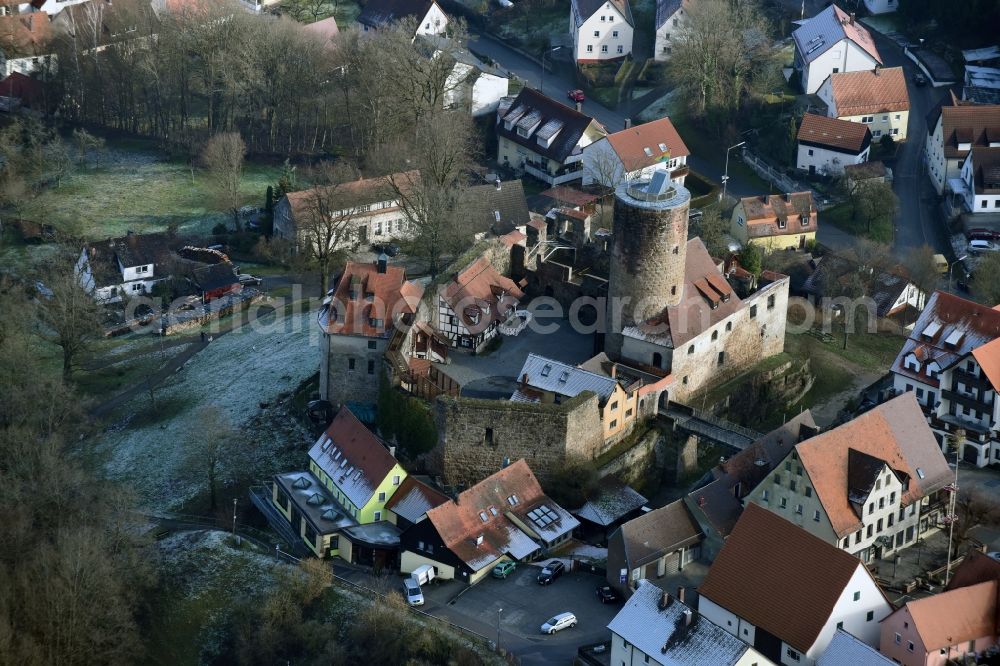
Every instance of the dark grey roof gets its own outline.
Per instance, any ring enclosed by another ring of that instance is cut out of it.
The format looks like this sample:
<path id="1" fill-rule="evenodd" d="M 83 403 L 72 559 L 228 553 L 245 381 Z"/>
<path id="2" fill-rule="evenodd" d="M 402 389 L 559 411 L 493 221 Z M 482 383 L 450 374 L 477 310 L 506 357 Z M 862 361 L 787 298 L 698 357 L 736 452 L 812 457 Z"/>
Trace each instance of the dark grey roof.
<path id="1" fill-rule="evenodd" d="M 656 7 L 656 14 L 655 27 L 657 30 L 664 25 L 669 18 L 672 17 L 683 4 L 683 0 L 657 0 Z"/>
<path id="2" fill-rule="evenodd" d="M 629 24 L 634 26 L 634 21 L 629 4 L 629 0 L 572 0 L 572 4 L 577 8 L 577 15 L 579 18 L 578 25 L 585 21 L 603 6 L 607 1 L 613 5 L 622 13 Z"/>
<path id="3" fill-rule="evenodd" d="M 337 503 L 319 480 L 308 470 L 274 475 L 275 483 L 280 486 L 298 510 L 313 526 L 319 534 L 330 534 L 346 527 L 356 525 L 356 521 Z"/>
<path id="4" fill-rule="evenodd" d="M 703 513 L 709 523 L 723 536 L 728 536 L 742 512 L 742 498 L 749 494 L 786 456 L 797 443 L 815 434 L 818 430 L 810 410 L 805 410 L 781 426 L 770 432 L 712 471 L 718 477 L 709 484 L 690 493 L 687 497 L 688 508 Z"/>
<path id="5" fill-rule="evenodd" d="M 466 193 L 464 211 L 476 231 L 482 231 L 492 228 L 499 233 L 507 233 L 517 226 L 524 226 L 531 220 L 521 180 L 501 182 L 499 191 L 494 184 L 471 186 Z M 499 221 L 496 219 L 499 212 Z"/>
<path id="6" fill-rule="evenodd" d="M 412 17 L 419 21 L 427 14 L 433 4 L 433 0 L 369 0 L 359 15 L 357 21 L 362 24 L 377 28 L 383 27 L 405 18 Z"/>
<path id="7" fill-rule="evenodd" d="M 125 268 L 158 263 L 163 261 L 169 256 L 172 237 L 169 233 L 136 234 L 131 232 L 125 236 L 108 240 L 108 245 Z"/>
<path id="8" fill-rule="evenodd" d="M 625 523 L 619 528 L 629 569 L 643 565 L 677 549 L 695 544 L 701 540 L 702 533 L 683 500 L 677 500 L 672 503 L 647 513 Z"/>
<path id="9" fill-rule="evenodd" d="M 831 280 L 836 280 L 846 275 L 850 272 L 858 270 L 858 263 L 849 259 L 832 254 L 828 254 L 819 260 L 815 270 L 805 281 L 803 288 L 805 292 L 820 297 L 824 296 Z M 909 279 L 902 275 L 888 271 L 880 271 L 872 282 L 870 297 L 876 302 L 876 314 L 880 317 L 887 316 L 898 299 L 910 283 Z"/>
<path id="10" fill-rule="evenodd" d="M 550 98 L 531 88 L 524 88 L 506 110 L 501 105 L 496 130 L 498 135 L 522 146 L 537 154 L 562 163 L 570 156 L 588 126 L 594 119 Z M 526 117 L 536 114 L 541 127 L 551 120 L 558 120 L 564 125 L 548 148 L 538 144 L 535 133 L 528 137 L 520 136 L 517 131 L 518 123 Z M 512 122 L 512 128 L 506 129 L 504 121 Z"/>
<path id="11" fill-rule="evenodd" d="M 606 527 L 640 508 L 646 503 L 647 499 L 632 488 L 612 476 L 603 478 L 598 487 L 598 495 L 588 501 L 580 508 L 571 512 L 579 518 Z"/>
<path id="12" fill-rule="evenodd" d="M 202 291 L 208 291 L 230 286 L 239 282 L 234 270 L 233 265 L 229 261 L 212 265 L 204 265 L 194 269 L 192 272 L 192 279 Z"/>

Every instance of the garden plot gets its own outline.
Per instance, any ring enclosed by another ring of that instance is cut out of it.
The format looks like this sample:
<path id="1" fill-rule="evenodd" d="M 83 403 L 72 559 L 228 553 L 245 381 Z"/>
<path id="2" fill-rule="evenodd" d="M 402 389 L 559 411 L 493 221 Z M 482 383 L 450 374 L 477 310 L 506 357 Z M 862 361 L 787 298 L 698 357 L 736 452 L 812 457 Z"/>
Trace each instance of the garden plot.
<path id="1" fill-rule="evenodd" d="M 188 448 L 200 438 L 212 437 L 213 433 L 204 431 L 198 413 L 205 407 L 216 407 L 253 450 L 254 461 L 270 458 L 287 449 L 291 439 L 305 447 L 311 440 L 306 432 L 282 418 L 280 428 L 269 427 L 264 416 L 278 407 L 261 410 L 260 403 L 275 405 L 317 370 L 319 358 L 319 334 L 312 311 L 284 317 L 270 316 L 214 340 L 155 392 L 155 408 L 151 408 L 150 397 L 141 391 L 121 409 L 119 419 L 96 437 L 92 451 L 111 478 L 128 482 L 136 492 L 143 510 L 174 510 L 206 488 L 205 478 L 185 465 Z M 220 479 L 232 472 L 223 464 Z"/>

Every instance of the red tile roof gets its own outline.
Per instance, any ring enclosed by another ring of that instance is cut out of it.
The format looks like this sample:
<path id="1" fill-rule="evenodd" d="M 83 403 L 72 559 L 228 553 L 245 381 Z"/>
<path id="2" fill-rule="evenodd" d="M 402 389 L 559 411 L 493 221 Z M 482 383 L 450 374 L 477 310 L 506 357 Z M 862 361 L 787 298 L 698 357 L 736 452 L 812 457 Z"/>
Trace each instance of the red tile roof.
<path id="1" fill-rule="evenodd" d="M 800 652 L 807 652 L 816 641 L 853 576 L 863 564 L 854 556 L 812 535 L 775 514 L 754 504 L 748 504 L 698 590 L 699 594 L 787 643 Z"/>
<path id="2" fill-rule="evenodd" d="M 441 297 L 455 312 L 465 320 L 466 325 L 473 325 L 472 320 L 467 317 L 466 310 L 470 308 L 478 308 L 482 310 L 489 307 L 491 317 L 501 322 L 506 315 L 505 310 L 511 306 L 516 306 L 518 300 L 523 298 L 524 294 L 520 287 L 510 279 L 500 274 L 486 257 L 480 257 L 452 279 L 441 292 Z"/>
<path id="3" fill-rule="evenodd" d="M 1000 389 L 1000 338 L 997 338 L 973 350 L 973 355 L 992 385 L 996 389 Z"/>
<path id="4" fill-rule="evenodd" d="M 948 158 L 954 158 L 963 157 L 968 154 L 968 150 L 959 149 L 959 142 L 966 142 L 976 146 L 988 146 L 987 129 L 992 128 L 1000 128 L 1000 105 L 962 105 L 950 106 L 946 105 L 941 108 L 942 137 L 944 146 L 944 155 Z M 933 132 L 935 128 L 931 125 L 928 131 Z M 957 100 L 952 103 L 958 104 Z"/>
<path id="5" fill-rule="evenodd" d="M 849 458 L 852 449 L 885 462 L 895 473 L 905 475 L 908 486 L 902 493 L 901 504 L 907 506 L 945 485 L 951 477 L 948 466 L 912 392 L 908 392 L 884 403 L 848 422 L 797 444 L 795 450 L 824 509 L 838 538 L 843 538 L 864 526 L 849 499 Z"/>
<path id="6" fill-rule="evenodd" d="M 411 522 L 415 522 L 430 509 L 449 502 L 450 498 L 412 476 L 407 476 L 386 503 L 385 508 L 395 512 Z"/>
<path id="7" fill-rule="evenodd" d="M 378 438 L 346 407 L 342 407 L 324 433 L 310 449 L 309 456 L 331 479 L 336 486 L 359 508 L 365 506 L 397 462 Z"/>
<path id="8" fill-rule="evenodd" d="M 555 510 L 568 523 L 579 523 L 546 496 L 527 463 L 521 459 L 459 494 L 456 501 L 443 504 L 428 511 L 427 516 L 446 546 L 473 570 L 483 569 L 505 553 L 533 547 L 531 539 L 507 518 L 507 513 L 521 513 L 543 504 Z"/>
<path id="9" fill-rule="evenodd" d="M 908 613 L 927 653 L 934 653 L 939 649 L 957 645 L 962 646 L 969 641 L 985 637 L 997 636 L 997 581 L 991 580 L 966 587 L 958 588 L 925 598 L 907 602 L 897 613 Z"/>
<path id="10" fill-rule="evenodd" d="M 326 187 L 313 188 L 294 192 L 290 192 L 286 195 L 293 217 L 300 220 L 309 214 L 311 208 L 316 206 L 316 195 L 331 199 L 329 205 L 343 205 L 344 209 L 360 206 L 396 200 L 398 196 L 388 183 L 386 177 L 372 177 Z M 419 171 L 408 171 L 390 176 L 402 185 L 400 189 L 419 180 Z M 374 212 L 383 213 L 390 209 L 380 209 Z"/>
<path id="11" fill-rule="evenodd" d="M 12 58 L 39 55 L 50 52 L 48 44 L 52 36 L 49 15 L 44 12 L 36 12 L 24 14 L 12 14 L 0 17 L 0 44 L 2 44 L 8 58 Z"/>
<path id="12" fill-rule="evenodd" d="M 946 292 L 935 291 L 930 297 L 892 366 L 892 372 L 907 375 L 913 375 L 903 365 L 907 356 L 919 349 L 922 357 L 928 361 L 933 360 L 944 370 L 965 358 L 976 349 L 1000 337 L 1000 311 Z M 921 373 L 916 379 L 928 384 L 937 385 L 937 381 Z M 924 334 L 933 323 L 940 324 L 937 330 L 929 337 Z M 946 340 L 959 333 L 957 343 L 949 345 Z"/>
<path id="13" fill-rule="evenodd" d="M 812 191 L 806 192 L 789 193 L 785 195 L 775 194 L 764 196 L 743 198 L 740 201 L 746 216 L 747 231 L 750 238 L 766 237 L 817 231 L 817 210 L 813 202 Z M 801 223 L 802 216 L 808 219 L 808 225 L 803 227 Z M 785 226 L 778 226 L 780 221 Z"/>
<path id="14" fill-rule="evenodd" d="M 414 313 L 423 293 L 423 287 L 416 283 L 406 281 L 404 267 L 388 265 L 385 273 L 379 273 L 377 264 L 366 264 L 349 262 L 336 285 L 332 300 L 320 315 L 320 324 L 324 331 L 331 334 L 376 337 L 386 337 L 391 335 L 394 323 L 400 315 Z M 372 320 L 380 321 L 381 325 L 373 326 Z M 356 295 L 352 299 L 352 284 Z"/>
<path id="15" fill-rule="evenodd" d="M 909 110 L 910 106 L 903 67 L 894 67 L 881 69 L 836 73 L 831 75 L 831 90 L 838 117 L 852 116 Z"/>
<path id="16" fill-rule="evenodd" d="M 671 159 L 691 155 L 689 150 L 667 116 L 661 119 L 626 129 L 607 136 L 608 142 L 622 161 L 626 172 L 632 172 L 662 162 L 667 162 Z"/>
<path id="17" fill-rule="evenodd" d="M 797 138 L 799 142 L 822 147 L 828 147 L 842 152 L 848 151 L 854 154 L 860 154 L 870 144 L 871 136 L 868 127 L 862 124 L 806 113 L 803 117 Z"/>

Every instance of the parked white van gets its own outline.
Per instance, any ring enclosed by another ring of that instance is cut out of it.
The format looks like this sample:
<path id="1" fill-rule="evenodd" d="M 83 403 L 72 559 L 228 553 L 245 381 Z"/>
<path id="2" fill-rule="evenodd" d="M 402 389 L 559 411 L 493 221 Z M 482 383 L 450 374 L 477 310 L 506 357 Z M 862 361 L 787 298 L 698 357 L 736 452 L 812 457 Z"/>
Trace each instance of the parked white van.
<path id="1" fill-rule="evenodd" d="M 975 254 L 982 252 L 994 251 L 996 249 L 994 245 L 991 241 L 977 239 L 970 241 L 968 245 L 969 251 Z"/>
<path id="2" fill-rule="evenodd" d="M 541 625 L 541 633 L 550 635 L 569 627 L 575 627 L 577 623 L 577 619 L 573 613 L 565 612 L 554 616 Z"/>
<path id="3" fill-rule="evenodd" d="M 435 568 L 431 565 L 427 565 L 426 564 L 415 568 L 411 574 L 411 577 L 420 585 L 424 585 L 430 583 L 436 576 Z"/>

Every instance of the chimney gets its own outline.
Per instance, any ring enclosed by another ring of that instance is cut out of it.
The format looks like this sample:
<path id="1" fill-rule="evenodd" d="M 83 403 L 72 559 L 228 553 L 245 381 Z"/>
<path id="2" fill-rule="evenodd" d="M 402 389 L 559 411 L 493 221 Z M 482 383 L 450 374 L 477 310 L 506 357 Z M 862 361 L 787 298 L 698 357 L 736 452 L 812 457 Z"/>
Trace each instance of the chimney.
<path id="1" fill-rule="evenodd" d="M 582 113 L 582 103 L 580 102 L 576 102 L 575 105 L 575 110 L 578 112 Z"/>
<path id="2" fill-rule="evenodd" d="M 495 187 L 497 192 L 501 191 L 502 187 L 501 181 L 499 177 L 495 180 Z"/>
<path id="3" fill-rule="evenodd" d="M 521 378 L 521 387 L 523 388 L 527 386 L 528 380 L 528 374 L 524 373 Z"/>
<path id="4" fill-rule="evenodd" d="M 613 363 L 611 367 L 610 374 L 610 375 L 612 379 L 616 379 L 617 375 L 617 364 Z"/>
<path id="5" fill-rule="evenodd" d="M 874 68 L 874 74 L 875 76 L 879 76 L 881 67 L 881 65 L 877 63 L 876 64 Z"/>
<path id="6" fill-rule="evenodd" d="M 685 609 L 683 612 L 685 625 L 686 627 L 690 627 L 693 621 L 693 611 L 689 609 Z"/>
<path id="7" fill-rule="evenodd" d="M 855 19 L 856 15 L 855 12 L 851 12 L 849 16 L 849 24 L 853 25 L 855 23 Z"/>
<path id="8" fill-rule="evenodd" d="M 624 121 L 624 129 L 628 129 L 631 127 L 632 123 L 631 118 L 626 118 Z"/>
<path id="9" fill-rule="evenodd" d="M 664 610 L 670 606 L 672 600 L 670 596 L 666 591 L 662 591 L 661 596 L 659 600 L 658 605 L 659 610 Z"/>
<path id="10" fill-rule="evenodd" d="M 392 457 L 395 457 L 396 447 L 397 446 L 392 445 L 390 446 L 389 447 L 389 452 Z"/>
<path id="11" fill-rule="evenodd" d="M 707 503 L 705 498 L 703 495 L 699 495 L 697 503 L 699 507 L 704 507 Z"/>
<path id="12" fill-rule="evenodd" d="M 677 591 L 677 598 L 681 603 L 685 603 L 685 586 L 678 586 Z"/>

